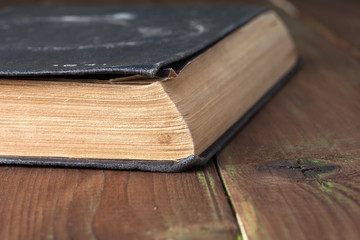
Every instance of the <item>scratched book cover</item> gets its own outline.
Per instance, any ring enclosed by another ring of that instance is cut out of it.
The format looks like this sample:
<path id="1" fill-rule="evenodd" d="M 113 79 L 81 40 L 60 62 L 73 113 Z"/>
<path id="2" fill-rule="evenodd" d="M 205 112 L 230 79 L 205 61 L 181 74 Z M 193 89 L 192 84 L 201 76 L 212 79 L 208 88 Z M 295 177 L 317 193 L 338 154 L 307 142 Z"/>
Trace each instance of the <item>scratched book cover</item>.
<path id="1" fill-rule="evenodd" d="M 165 7 L 156 6 L 118 7 L 110 6 L 106 7 L 34 6 L 24 6 L 5 9 L 0 12 L 0 76 L 35 76 L 64 75 L 105 74 L 141 74 L 147 76 L 154 77 L 162 67 L 179 61 L 209 47 L 262 12 L 263 8 L 243 6 Z"/>

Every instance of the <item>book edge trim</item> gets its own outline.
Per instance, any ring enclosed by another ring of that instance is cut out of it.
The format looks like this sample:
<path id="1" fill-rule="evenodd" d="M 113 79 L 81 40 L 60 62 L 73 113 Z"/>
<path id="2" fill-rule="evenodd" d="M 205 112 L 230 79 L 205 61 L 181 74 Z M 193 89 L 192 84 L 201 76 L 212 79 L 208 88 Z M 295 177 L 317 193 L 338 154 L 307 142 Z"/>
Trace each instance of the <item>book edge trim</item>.
<path id="1" fill-rule="evenodd" d="M 205 165 L 217 152 L 219 152 L 254 115 L 258 111 L 272 98 L 297 70 L 301 63 L 301 58 L 298 58 L 295 64 L 267 93 L 250 108 L 247 112 L 206 150 L 198 156 L 194 155 L 191 155 L 177 162 L 173 161 L 159 161 L 145 160 L 123 159 L 88 159 L 53 157 L 36 157 L 8 156 L 0 156 L 0 165 L 40 166 L 47 167 L 59 167 L 82 168 L 110 169 L 115 170 L 138 170 L 156 172 L 180 172 Z"/>

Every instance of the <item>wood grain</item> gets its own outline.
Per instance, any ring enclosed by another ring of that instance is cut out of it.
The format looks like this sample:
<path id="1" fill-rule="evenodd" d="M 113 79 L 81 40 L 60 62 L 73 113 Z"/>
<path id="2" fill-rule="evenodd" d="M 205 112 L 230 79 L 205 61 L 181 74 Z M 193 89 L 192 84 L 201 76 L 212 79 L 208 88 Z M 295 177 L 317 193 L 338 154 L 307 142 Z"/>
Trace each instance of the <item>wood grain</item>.
<path id="1" fill-rule="evenodd" d="M 50 168 L 0 167 L 0 177 L 2 184 L 0 191 L 0 239 L 151 239 L 208 239 L 235 239 L 238 234 L 236 222 L 214 166 L 210 164 L 206 169 L 178 174 L 166 174 L 142 172 L 89 170 Z"/>
<path id="2" fill-rule="evenodd" d="M 319 0 L 315 1 L 305 0 L 290 0 L 290 1 L 298 11 L 298 15 L 301 19 L 304 22 L 325 36 L 330 41 L 338 45 L 358 59 L 360 60 L 360 17 L 360 2 L 357 0 L 345 0 L 341 1 L 333 0 Z"/>
<path id="3" fill-rule="evenodd" d="M 328 42 L 326 38 L 291 18 L 286 17 L 286 21 L 290 28 L 303 59 L 303 66 L 294 78 L 252 120 L 218 156 L 218 164 L 222 178 L 230 195 L 244 239 L 360 239 L 360 232 L 358 226 L 360 219 L 360 103 L 360 64 L 350 55 L 338 46 Z"/>

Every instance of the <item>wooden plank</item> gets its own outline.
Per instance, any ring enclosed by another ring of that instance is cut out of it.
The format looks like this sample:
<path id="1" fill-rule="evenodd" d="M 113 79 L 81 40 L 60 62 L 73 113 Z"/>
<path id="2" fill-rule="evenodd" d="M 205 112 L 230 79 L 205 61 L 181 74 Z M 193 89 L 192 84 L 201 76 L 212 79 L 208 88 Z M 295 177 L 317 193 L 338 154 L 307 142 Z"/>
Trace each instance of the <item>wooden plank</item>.
<path id="1" fill-rule="evenodd" d="M 303 59 L 303 66 L 293 79 L 249 123 L 218 156 L 218 167 L 231 199 L 244 239 L 359 239 L 360 201 L 360 64 L 350 55 L 317 33 L 295 20 L 287 17 L 286 21 L 290 28 Z"/>
<path id="2" fill-rule="evenodd" d="M 360 1 L 356 0 L 345 0 L 341 1 L 333 0 L 291 0 L 288 2 L 292 3 L 297 10 L 297 15 L 306 23 L 317 31 L 321 33 L 332 42 L 340 46 L 360 60 Z M 273 1 L 276 2 L 287 2 L 285 1 Z"/>
<path id="3" fill-rule="evenodd" d="M 206 169 L 178 174 L 167 174 L 131 171 L 113 171 L 48 168 L 0 167 L 0 180 L 2 184 L 0 191 L 0 239 L 152 239 L 236 239 L 238 232 L 236 222 L 214 165 L 210 164 Z"/>

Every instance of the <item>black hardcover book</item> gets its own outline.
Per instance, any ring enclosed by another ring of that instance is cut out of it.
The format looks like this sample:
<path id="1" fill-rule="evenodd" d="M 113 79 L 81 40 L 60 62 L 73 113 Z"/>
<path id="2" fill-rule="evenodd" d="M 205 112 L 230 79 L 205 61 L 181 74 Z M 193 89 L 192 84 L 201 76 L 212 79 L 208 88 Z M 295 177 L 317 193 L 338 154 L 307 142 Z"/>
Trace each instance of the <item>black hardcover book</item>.
<path id="1" fill-rule="evenodd" d="M 233 6 L 183 7 L 141 6 L 134 7 L 28 6 L 4 9 L 0 13 L 0 92 L 0 103 L 2 115 L 0 119 L 0 163 L 9 164 L 106 168 L 117 169 L 133 169 L 170 172 L 181 171 L 193 166 L 203 165 L 218 151 L 281 86 L 297 64 L 297 55 L 291 39 L 285 27 L 275 13 L 259 7 L 237 5 Z"/>

